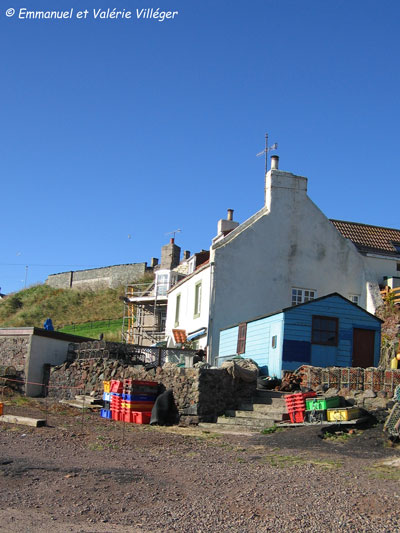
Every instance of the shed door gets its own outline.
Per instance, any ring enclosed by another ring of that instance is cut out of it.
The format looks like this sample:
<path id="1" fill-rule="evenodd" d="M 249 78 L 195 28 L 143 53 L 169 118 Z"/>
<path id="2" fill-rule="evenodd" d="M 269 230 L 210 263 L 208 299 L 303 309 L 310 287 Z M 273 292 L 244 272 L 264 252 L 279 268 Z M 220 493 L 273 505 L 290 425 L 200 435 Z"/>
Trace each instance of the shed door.
<path id="1" fill-rule="evenodd" d="M 352 366 L 355 367 L 367 368 L 368 367 L 374 366 L 374 356 L 375 334 L 374 330 L 370 330 L 354 328 L 353 331 L 353 353 Z"/>

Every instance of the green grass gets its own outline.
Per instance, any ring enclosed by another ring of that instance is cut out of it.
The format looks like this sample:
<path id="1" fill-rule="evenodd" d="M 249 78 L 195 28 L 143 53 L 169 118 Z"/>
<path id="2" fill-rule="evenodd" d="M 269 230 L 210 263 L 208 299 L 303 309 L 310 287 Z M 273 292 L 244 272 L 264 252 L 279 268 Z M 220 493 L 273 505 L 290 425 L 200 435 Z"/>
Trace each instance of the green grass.
<path id="1" fill-rule="evenodd" d="M 0 302 L 0 327 L 43 327 L 44 322 L 49 316 L 52 320 L 55 330 L 88 337 L 98 338 L 99 334 L 103 332 L 105 340 L 114 340 L 118 342 L 121 338 L 122 318 L 124 311 L 123 295 L 125 291 L 124 287 L 94 291 L 82 291 L 66 289 L 57 289 L 44 284 L 33 286 L 9 295 Z M 141 280 L 137 280 L 137 284 L 150 283 L 152 276 L 146 275 Z"/>
<path id="2" fill-rule="evenodd" d="M 98 338 L 102 332 L 105 340 L 121 341 L 121 335 L 123 319 L 121 317 L 120 319 L 100 321 L 72 325 L 66 326 L 58 330 L 59 331 L 67 333 L 85 337 Z"/>

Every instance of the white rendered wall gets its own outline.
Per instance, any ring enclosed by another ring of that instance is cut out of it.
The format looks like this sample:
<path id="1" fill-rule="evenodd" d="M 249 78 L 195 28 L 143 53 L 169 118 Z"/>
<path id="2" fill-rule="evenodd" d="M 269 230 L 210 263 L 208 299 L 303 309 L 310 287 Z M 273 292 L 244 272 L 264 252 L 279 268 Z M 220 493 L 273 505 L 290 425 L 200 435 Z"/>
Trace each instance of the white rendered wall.
<path id="1" fill-rule="evenodd" d="M 210 266 L 207 265 L 171 290 L 168 295 L 168 300 L 166 324 L 166 336 L 168 340 L 168 346 L 174 346 L 172 329 L 184 329 L 187 334 L 202 328 L 208 328 L 209 312 L 210 278 Z M 195 293 L 195 285 L 201 281 L 201 296 L 200 315 L 194 318 Z M 175 327 L 176 305 L 177 294 L 181 295 L 180 301 L 179 324 Z M 207 335 L 199 338 L 199 348 L 205 348 L 207 344 Z"/>
<path id="2" fill-rule="evenodd" d="M 69 341 L 55 339 L 33 335 L 31 338 L 30 351 L 26 361 L 25 373 L 27 382 L 39 383 L 43 383 L 43 372 L 45 364 L 59 365 L 65 362 L 67 356 Z M 26 396 L 39 396 L 42 392 L 42 385 L 26 384 Z"/>
<path id="3" fill-rule="evenodd" d="M 212 247 L 211 261 L 215 262 L 210 335 L 211 353 L 214 358 L 218 353 L 219 332 L 222 328 L 263 315 L 276 312 L 291 305 L 291 287 L 315 290 L 317 298 L 336 291 L 347 298 L 351 293 L 360 295 L 360 305 L 365 308 L 367 303 L 365 261 L 351 242 L 342 237 L 327 218 L 307 196 L 307 178 L 272 169 L 267 175 L 265 196 L 267 205 L 250 219 L 242 224 L 224 239 Z"/>

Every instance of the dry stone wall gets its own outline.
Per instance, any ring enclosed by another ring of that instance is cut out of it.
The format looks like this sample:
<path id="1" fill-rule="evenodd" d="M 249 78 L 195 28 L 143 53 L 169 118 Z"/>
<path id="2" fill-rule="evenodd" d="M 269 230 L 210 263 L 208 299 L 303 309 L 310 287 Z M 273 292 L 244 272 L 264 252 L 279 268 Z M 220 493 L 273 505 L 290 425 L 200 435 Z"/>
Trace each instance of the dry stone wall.
<path id="1" fill-rule="evenodd" d="M 9 336 L 5 337 L 0 337 L 0 367 L 7 367 L 12 366 L 19 372 L 24 372 L 26 358 L 29 348 L 30 336 Z"/>
<path id="2" fill-rule="evenodd" d="M 124 362 L 98 359 L 80 360 L 52 368 L 49 383 L 49 396 L 58 399 L 67 399 L 74 398 L 76 394 L 102 395 L 103 389 L 103 380 L 131 378 L 141 380 L 148 380 L 157 381 L 160 385 L 161 390 L 172 389 L 177 407 L 183 416 L 194 417 L 194 421 L 215 421 L 218 415 L 224 414 L 225 410 L 238 408 L 241 403 L 249 402 L 254 394 L 257 382 L 249 383 L 233 377 L 224 369 L 192 368 L 180 368 L 167 363 L 162 367 L 146 370 L 143 365 L 130 365 Z"/>

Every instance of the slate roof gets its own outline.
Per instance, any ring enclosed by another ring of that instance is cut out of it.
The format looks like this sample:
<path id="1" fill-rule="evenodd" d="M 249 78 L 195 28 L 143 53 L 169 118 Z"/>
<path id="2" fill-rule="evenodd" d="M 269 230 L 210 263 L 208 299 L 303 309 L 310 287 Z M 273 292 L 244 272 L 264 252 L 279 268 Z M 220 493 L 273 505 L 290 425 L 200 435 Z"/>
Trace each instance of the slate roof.
<path id="1" fill-rule="evenodd" d="M 350 239 L 361 253 L 367 253 L 367 252 L 396 257 L 400 257 L 400 230 L 351 222 L 330 219 L 335 227 L 345 238 Z"/>

